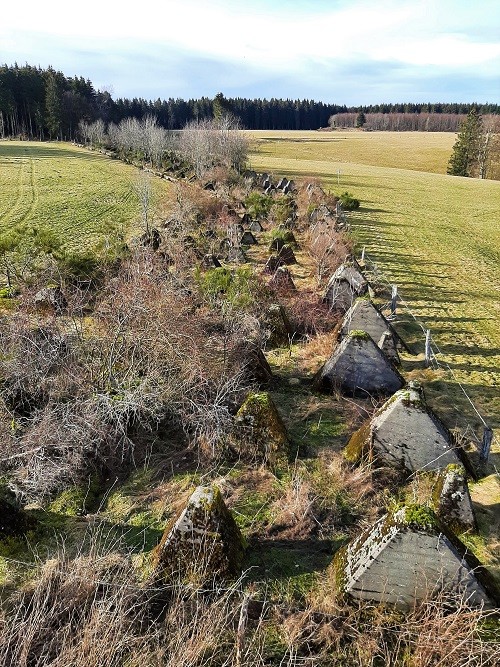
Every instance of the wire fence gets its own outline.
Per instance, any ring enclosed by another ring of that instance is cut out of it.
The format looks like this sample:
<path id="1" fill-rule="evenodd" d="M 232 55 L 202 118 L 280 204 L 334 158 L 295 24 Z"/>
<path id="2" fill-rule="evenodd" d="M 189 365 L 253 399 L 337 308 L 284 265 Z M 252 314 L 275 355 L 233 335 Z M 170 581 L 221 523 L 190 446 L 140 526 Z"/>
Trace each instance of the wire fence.
<path id="1" fill-rule="evenodd" d="M 390 308 L 394 315 L 391 319 L 395 319 L 396 304 L 401 305 L 423 333 L 426 339 L 426 359 L 429 365 L 435 370 L 444 370 L 449 372 L 455 383 L 460 389 L 483 426 L 482 437 L 477 436 L 476 427 L 467 422 L 463 434 L 467 439 L 475 441 L 480 448 L 480 460 L 488 460 L 489 452 L 493 441 L 497 442 L 490 427 L 476 406 L 450 365 L 443 359 L 444 355 L 437 343 L 431 336 L 431 331 L 415 314 L 408 303 L 403 297 L 378 266 L 374 259 L 369 256 L 364 247 L 361 257 L 368 272 L 372 274 L 376 282 L 385 286 L 392 295 L 391 300 L 382 305 L 381 311 Z"/>

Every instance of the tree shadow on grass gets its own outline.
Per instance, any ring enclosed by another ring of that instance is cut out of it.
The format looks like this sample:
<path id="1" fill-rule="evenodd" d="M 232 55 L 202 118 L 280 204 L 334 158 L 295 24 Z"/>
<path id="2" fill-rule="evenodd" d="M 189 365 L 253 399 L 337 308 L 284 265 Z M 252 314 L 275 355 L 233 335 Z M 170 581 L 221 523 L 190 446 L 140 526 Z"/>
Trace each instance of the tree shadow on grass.
<path id="1" fill-rule="evenodd" d="M 245 558 L 244 569 L 248 570 L 248 581 L 275 580 L 281 580 L 324 571 L 331 562 L 334 554 L 346 540 L 342 539 L 333 541 L 327 540 L 310 540 L 260 540 L 249 547 Z"/>
<path id="2" fill-rule="evenodd" d="M 0 157 L 15 158 L 48 159 L 57 158 L 76 158 L 86 160 L 95 161 L 107 159 L 103 154 L 87 151 L 80 149 L 73 151 L 69 149 L 66 150 L 49 144 L 41 144 L 33 145 L 27 142 L 26 146 L 22 146 L 18 144 L 14 145 L 2 142 L 0 145 Z"/>
<path id="3" fill-rule="evenodd" d="M 98 515 L 70 516 L 54 512 L 36 509 L 26 511 L 33 528 L 30 537 L 30 550 L 41 555 L 51 556 L 63 546 L 66 553 L 85 553 L 86 548 L 92 548 L 98 543 L 103 551 L 113 551 L 117 550 L 138 553 L 151 550 L 159 543 L 164 531 L 147 525 L 137 526 L 121 523 L 115 523 L 106 518 L 102 518 Z"/>

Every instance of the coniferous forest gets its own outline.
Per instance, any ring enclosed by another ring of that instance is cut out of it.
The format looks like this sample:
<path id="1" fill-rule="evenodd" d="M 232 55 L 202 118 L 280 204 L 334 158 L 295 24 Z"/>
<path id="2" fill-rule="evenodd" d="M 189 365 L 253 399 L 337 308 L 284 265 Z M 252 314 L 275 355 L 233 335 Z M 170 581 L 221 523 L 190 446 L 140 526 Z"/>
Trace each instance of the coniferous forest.
<path id="1" fill-rule="evenodd" d="M 118 123 L 125 118 L 141 118 L 153 114 L 162 127 L 173 130 L 183 128 L 189 121 L 213 118 L 214 112 L 214 99 L 206 97 L 187 100 L 169 97 L 153 100 L 120 98 L 114 99 L 108 91 L 96 90 L 92 82 L 82 76 L 68 76 L 50 67 L 46 69 L 26 64 L 0 65 L 0 137 L 12 136 L 41 139 L 56 138 L 69 140 L 77 138 L 79 121 L 91 122 L 100 119 L 107 123 Z M 349 127 L 355 125 L 356 114 L 398 114 L 397 124 L 378 123 L 373 129 L 416 129 L 457 131 L 463 116 L 473 108 L 481 114 L 500 114 L 500 106 L 496 104 L 424 103 L 379 104 L 352 107 L 309 100 L 224 98 L 220 93 L 215 98 L 224 103 L 245 129 L 283 130 L 310 130 L 328 126 L 331 117 L 335 116 Z M 415 123 L 415 116 L 422 114 L 455 116 L 456 123 Z M 409 119 L 408 123 L 401 122 L 401 114 Z"/>

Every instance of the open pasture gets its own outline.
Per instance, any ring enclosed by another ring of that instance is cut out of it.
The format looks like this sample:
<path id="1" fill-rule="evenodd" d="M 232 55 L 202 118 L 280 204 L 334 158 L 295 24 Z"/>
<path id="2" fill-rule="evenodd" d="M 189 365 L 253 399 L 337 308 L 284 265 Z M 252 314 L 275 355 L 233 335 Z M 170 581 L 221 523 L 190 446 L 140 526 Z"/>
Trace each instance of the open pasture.
<path id="1" fill-rule="evenodd" d="M 259 155 L 271 158 L 333 161 L 337 163 L 352 163 L 384 167 L 389 167 L 445 174 L 456 135 L 449 133 L 390 132 L 334 131 L 253 131 L 248 134 L 258 148 Z"/>
<path id="2" fill-rule="evenodd" d="M 361 209 L 348 217 L 360 251 L 362 246 L 390 282 L 398 285 L 401 296 L 425 328 L 431 329 L 433 340 L 439 349 L 438 360 L 452 369 L 454 376 L 448 371 L 425 369 L 422 358 L 424 335 L 418 326 L 403 323 L 403 332 L 420 355 L 406 360 L 404 370 L 412 376 L 425 379 L 427 392 L 437 412 L 445 418 L 450 427 L 471 425 L 479 435 L 482 424 L 458 384 L 463 386 L 490 425 L 497 430 L 500 426 L 500 333 L 498 325 L 500 310 L 500 182 L 451 177 L 444 174 L 455 135 L 404 133 L 385 133 L 255 132 L 251 161 L 253 169 L 298 177 L 319 178 L 325 188 L 337 194 L 347 190 L 361 200 Z M 496 453 L 491 462 L 498 463 Z"/>
<path id="3" fill-rule="evenodd" d="M 105 242 L 106 237 L 117 232 L 126 234 L 140 218 L 140 206 L 135 188 L 139 171 L 135 168 L 111 159 L 99 153 L 93 153 L 70 144 L 35 142 L 9 141 L 0 143 L 0 233 L 14 229 L 22 230 L 31 228 L 52 230 L 68 250 L 94 247 Z M 154 189 L 161 190 L 168 184 L 154 178 Z"/>

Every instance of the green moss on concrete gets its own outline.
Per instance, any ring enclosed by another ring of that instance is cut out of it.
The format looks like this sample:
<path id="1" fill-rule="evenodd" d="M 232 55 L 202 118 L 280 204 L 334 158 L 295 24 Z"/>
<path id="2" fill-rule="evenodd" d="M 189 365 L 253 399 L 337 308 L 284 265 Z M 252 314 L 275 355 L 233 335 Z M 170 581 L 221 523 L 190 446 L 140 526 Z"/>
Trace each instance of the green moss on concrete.
<path id="1" fill-rule="evenodd" d="M 358 463 L 363 460 L 369 458 L 370 453 L 371 429 L 370 422 L 367 422 L 352 435 L 343 452 L 344 458 L 351 463 Z"/>
<path id="2" fill-rule="evenodd" d="M 348 552 L 348 544 L 345 544 L 336 552 L 332 561 L 328 569 L 329 580 L 332 581 L 336 592 L 342 596 L 345 592 L 345 575 L 347 566 Z"/>
<path id="3" fill-rule="evenodd" d="M 348 335 L 348 338 L 358 340 L 370 340 L 370 337 L 368 333 L 362 330 L 351 330 Z"/>
<path id="4" fill-rule="evenodd" d="M 245 548 L 245 541 L 231 513 L 226 507 L 219 489 L 214 487 L 198 487 L 189 500 L 186 507 L 166 528 L 159 544 L 154 551 L 153 558 L 154 568 L 157 575 L 168 579 L 180 577 L 184 580 L 199 584 L 217 577 L 235 576 L 240 572 Z"/>
<path id="5" fill-rule="evenodd" d="M 428 530 L 439 529 L 439 522 L 436 514 L 433 509 L 424 505 L 416 504 L 412 504 L 404 506 L 394 513 L 393 519 L 397 518 L 398 523 L 404 523 L 405 526 L 427 531 Z"/>
<path id="6" fill-rule="evenodd" d="M 285 425 L 269 393 L 265 392 L 258 392 L 249 394 L 238 411 L 236 418 L 236 423 L 238 428 L 236 445 L 241 455 L 247 457 L 265 461 L 274 465 L 282 458 L 288 456 L 290 447 L 289 439 Z"/>

